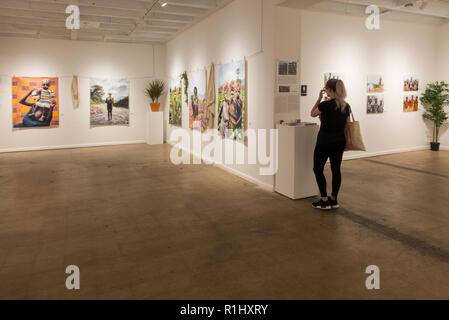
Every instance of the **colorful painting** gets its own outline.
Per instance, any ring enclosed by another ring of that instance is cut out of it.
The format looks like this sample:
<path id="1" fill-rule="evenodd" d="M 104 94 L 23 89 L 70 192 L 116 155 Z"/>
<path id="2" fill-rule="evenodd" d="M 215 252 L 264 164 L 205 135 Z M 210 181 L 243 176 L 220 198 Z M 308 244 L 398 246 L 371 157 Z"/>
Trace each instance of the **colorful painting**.
<path id="1" fill-rule="evenodd" d="M 404 92 L 414 91 L 418 91 L 419 89 L 419 81 L 417 76 L 412 75 L 408 75 L 404 77 L 403 86 L 403 87 Z"/>
<path id="2" fill-rule="evenodd" d="M 169 112 L 169 124 L 175 126 L 182 127 L 182 89 L 180 80 L 170 79 Z"/>
<path id="3" fill-rule="evenodd" d="M 384 99 L 383 95 L 368 95 L 367 98 L 367 113 L 370 114 L 376 114 L 383 113 L 384 111 Z"/>
<path id="4" fill-rule="evenodd" d="M 13 129 L 36 128 L 40 127 L 45 128 L 54 128 L 59 127 L 59 101 L 58 78 L 53 77 L 12 77 L 12 93 L 13 115 Z"/>
<path id="5" fill-rule="evenodd" d="M 188 90 L 189 102 L 189 129 L 197 129 L 203 131 L 207 130 L 204 122 L 203 124 L 203 117 L 205 109 L 206 89 L 206 73 L 205 69 L 200 71 L 191 72 L 188 74 L 189 80 L 189 86 Z"/>
<path id="6" fill-rule="evenodd" d="M 324 75 L 324 86 L 325 86 L 328 80 L 333 79 L 337 79 L 345 81 L 344 80 L 344 74 L 340 73 L 336 73 L 326 72 Z"/>
<path id="7" fill-rule="evenodd" d="M 247 63 L 245 59 L 237 62 L 223 65 L 221 65 L 219 69 L 218 86 L 218 130 L 221 136 L 239 141 L 245 141 L 244 133 L 247 129 L 247 121 L 248 117 L 247 108 Z"/>
<path id="8" fill-rule="evenodd" d="M 90 123 L 92 127 L 101 126 L 129 126 L 129 80 L 125 79 L 115 80 L 110 79 L 90 78 Z"/>
<path id="9" fill-rule="evenodd" d="M 367 79 L 367 92 L 370 93 L 380 93 L 384 92 L 384 85 L 383 78 L 381 74 L 368 74 Z"/>
<path id="10" fill-rule="evenodd" d="M 405 95 L 403 101 L 403 112 L 414 112 L 418 111 L 419 105 L 419 99 L 417 95 Z"/>

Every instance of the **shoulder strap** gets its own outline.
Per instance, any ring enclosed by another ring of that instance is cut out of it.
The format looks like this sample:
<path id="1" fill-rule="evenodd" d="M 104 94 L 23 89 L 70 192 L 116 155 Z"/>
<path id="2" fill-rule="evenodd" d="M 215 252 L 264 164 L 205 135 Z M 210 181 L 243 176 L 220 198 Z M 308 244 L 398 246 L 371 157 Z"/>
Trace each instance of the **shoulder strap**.
<path id="1" fill-rule="evenodd" d="M 350 114 L 350 118 L 352 118 L 352 122 L 355 122 L 355 119 L 353 114 L 352 109 L 350 105 L 348 105 Z"/>

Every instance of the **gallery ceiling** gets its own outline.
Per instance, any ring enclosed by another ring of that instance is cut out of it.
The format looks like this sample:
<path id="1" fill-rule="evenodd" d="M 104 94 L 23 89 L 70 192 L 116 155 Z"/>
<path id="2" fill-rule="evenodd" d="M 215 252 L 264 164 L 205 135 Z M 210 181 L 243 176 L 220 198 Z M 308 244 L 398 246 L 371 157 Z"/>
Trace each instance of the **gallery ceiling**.
<path id="1" fill-rule="evenodd" d="M 381 8 L 381 16 L 387 19 L 416 22 L 442 24 L 449 22 L 449 0 L 287 0 L 279 5 L 287 7 L 312 10 L 323 11 L 336 12 L 349 15 L 366 15 L 365 10 L 368 5 L 377 5 Z"/>
<path id="2" fill-rule="evenodd" d="M 163 43 L 173 38 L 179 33 L 205 18 L 213 12 L 228 4 L 231 0 L 93 0 L 0 0 L 0 37 L 16 37 L 97 41 L 153 44 L 154 43 Z M 79 5 L 81 26 L 79 30 L 69 31 L 65 26 L 66 19 L 69 15 L 65 13 L 66 7 L 71 4 Z"/>

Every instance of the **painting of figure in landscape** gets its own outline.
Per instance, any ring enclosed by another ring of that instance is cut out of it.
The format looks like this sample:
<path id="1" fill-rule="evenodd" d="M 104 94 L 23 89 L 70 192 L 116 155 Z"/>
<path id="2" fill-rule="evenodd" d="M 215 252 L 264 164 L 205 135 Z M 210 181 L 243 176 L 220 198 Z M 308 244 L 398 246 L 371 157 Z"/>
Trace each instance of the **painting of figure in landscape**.
<path id="1" fill-rule="evenodd" d="M 129 126 L 129 80 L 125 79 L 115 80 L 109 79 L 90 78 L 90 123 L 92 127 L 99 126 Z"/>

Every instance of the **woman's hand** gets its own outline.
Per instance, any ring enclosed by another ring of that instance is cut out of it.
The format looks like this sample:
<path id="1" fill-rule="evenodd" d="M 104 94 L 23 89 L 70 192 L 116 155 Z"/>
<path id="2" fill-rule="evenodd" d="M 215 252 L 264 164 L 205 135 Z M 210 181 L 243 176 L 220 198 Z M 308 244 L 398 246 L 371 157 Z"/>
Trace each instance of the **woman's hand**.
<path id="1" fill-rule="evenodd" d="M 315 104 L 311 111 L 310 115 L 315 118 L 316 117 L 321 115 L 321 113 L 318 108 L 323 98 L 326 91 L 327 90 L 324 89 L 320 90 L 318 99 Z"/>
<path id="2" fill-rule="evenodd" d="M 323 89 L 321 90 L 320 90 L 319 94 L 318 101 L 321 102 L 323 98 L 326 93 L 326 91 L 327 90 Z"/>

